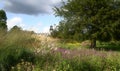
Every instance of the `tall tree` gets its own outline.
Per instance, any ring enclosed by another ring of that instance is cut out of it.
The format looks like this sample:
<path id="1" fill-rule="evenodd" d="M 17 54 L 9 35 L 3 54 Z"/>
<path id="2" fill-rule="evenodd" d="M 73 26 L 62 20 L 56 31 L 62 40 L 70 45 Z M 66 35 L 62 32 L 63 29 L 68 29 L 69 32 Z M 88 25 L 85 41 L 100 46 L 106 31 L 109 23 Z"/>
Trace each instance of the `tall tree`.
<path id="1" fill-rule="evenodd" d="M 6 20 L 7 22 L 7 17 L 5 11 L 4 10 L 0 10 L 0 30 L 4 30 L 7 31 L 7 27 L 6 22 L 7 24 Z"/>
<path id="2" fill-rule="evenodd" d="M 118 0 L 68 0 L 67 2 L 63 2 L 63 6 L 59 7 L 55 7 L 54 9 L 56 17 L 57 16 L 59 16 L 63 18 L 63 20 L 68 21 L 64 24 L 70 24 L 72 26 L 74 25 L 76 27 L 72 27 L 72 29 L 70 30 L 74 29 L 74 31 L 78 33 L 82 33 L 84 35 L 88 37 L 86 38 L 91 40 L 91 48 L 95 48 L 96 46 L 96 40 L 107 41 L 109 41 L 113 39 L 117 39 L 119 38 L 120 40 L 120 36 L 118 35 L 120 32 L 120 28 L 117 27 L 120 26 L 120 1 Z"/>

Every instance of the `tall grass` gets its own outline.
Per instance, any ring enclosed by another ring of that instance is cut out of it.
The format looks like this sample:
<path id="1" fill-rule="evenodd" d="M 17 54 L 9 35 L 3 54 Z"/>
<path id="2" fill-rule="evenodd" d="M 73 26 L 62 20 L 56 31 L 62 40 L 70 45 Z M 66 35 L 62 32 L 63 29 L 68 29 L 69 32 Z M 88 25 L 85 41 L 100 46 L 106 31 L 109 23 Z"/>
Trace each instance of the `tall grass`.
<path id="1" fill-rule="evenodd" d="M 33 58 L 33 54 L 34 56 L 32 49 L 31 43 L 32 43 L 34 39 L 32 38 L 30 33 L 23 31 L 11 31 L 13 32 L 9 32 L 5 34 L 1 32 L 0 35 L 1 36 L 0 41 L 0 71 L 8 71 L 10 70 L 12 66 L 14 66 L 18 63 L 19 63 L 21 59 L 24 59 L 26 61 L 34 61 L 32 60 Z"/>
<path id="2" fill-rule="evenodd" d="M 41 36 L 36 35 L 29 32 L 23 31 L 14 31 L 6 33 L 1 33 L 0 36 L 0 71 L 120 71 L 120 54 L 119 52 L 111 51 L 99 51 L 92 49 L 83 48 L 79 47 L 82 49 L 76 49 L 80 44 L 76 43 L 77 44 L 69 43 L 68 43 L 62 46 L 56 45 L 58 44 L 57 40 L 52 39 L 52 38 Z M 61 51 L 57 50 L 54 50 L 54 48 L 62 47 L 65 46 L 69 48 L 68 50 L 64 49 L 63 53 L 61 49 Z M 75 49 L 70 50 L 72 47 L 75 47 Z M 69 51 L 69 53 L 66 53 L 64 51 L 65 51 Z M 82 44 L 86 44 L 88 42 L 86 42 Z"/>
<path id="3" fill-rule="evenodd" d="M 113 52 L 99 51 L 87 49 L 80 49 L 82 50 L 74 51 L 69 54 L 60 55 L 59 53 L 57 54 L 52 53 L 50 54 L 46 54 L 42 56 L 41 55 L 37 57 L 40 57 L 36 59 L 37 63 L 36 61 L 35 71 L 119 71 L 120 69 L 120 54 L 116 53 L 118 52 Z"/>

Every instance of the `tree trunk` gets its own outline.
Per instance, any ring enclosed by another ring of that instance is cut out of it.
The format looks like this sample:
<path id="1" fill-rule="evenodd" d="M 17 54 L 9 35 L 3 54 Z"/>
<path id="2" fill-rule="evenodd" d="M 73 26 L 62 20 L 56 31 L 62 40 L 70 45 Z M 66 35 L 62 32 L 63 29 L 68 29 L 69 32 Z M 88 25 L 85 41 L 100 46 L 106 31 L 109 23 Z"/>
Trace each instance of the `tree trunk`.
<path id="1" fill-rule="evenodd" d="M 90 48 L 96 48 L 96 39 L 95 38 L 91 40 L 91 44 Z"/>

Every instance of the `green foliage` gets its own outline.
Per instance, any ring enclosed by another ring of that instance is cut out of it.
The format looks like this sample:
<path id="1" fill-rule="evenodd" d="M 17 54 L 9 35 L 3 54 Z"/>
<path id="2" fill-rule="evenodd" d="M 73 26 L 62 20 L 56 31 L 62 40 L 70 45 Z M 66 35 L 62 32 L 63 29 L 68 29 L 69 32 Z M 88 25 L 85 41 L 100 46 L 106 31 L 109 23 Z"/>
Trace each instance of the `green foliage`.
<path id="1" fill-rule="evenodd" d="M 57 26 L 58 27 L 52 30 L 55 31 L 56 35 L 54 36 L 69 39 L 78 40 L 82 39 L 83 40 L 90 39 L 91 41 L 92 44 L 93 42 L 95 46 L 96 40 L 104 41 L 119 40 L 120 40 L 119 37 L 120 39 L 119 33 L 120 33 L 119 29 L 120 30 L 117 26 L 119 26 L 120 25 L 119 21 L 120 23 L 119 17 L 120 19 L 120 1 L 118 0 L 86 0 L 68 0 L 67 2 L 63 2 L 63 5 L 60 7 L 55 7 L 54 9 L 56 17 L 57 16 L 59 16 L 63 18 L 59 25 Z"/>
<path id="2" fill-rule="evenodd" d="M 109 50 L 114 51 L 120 51 L 120 41 L 113 41 L 109 42 L 97 42 L 97 48 L 95 49 L 101 49 L 109 51 Z"/>
<path id="3" fill-rule="evenodd" d="M 33 62 L 34 58 L 34 54 L 32 48 L 33 50 L 32 46 L 33 47 L 31 43 L 35 42 L 34 41 L 31 35 L 32 34 L 26 31 L 22 31 L 22 30 L 20 31 L 15 31 L 9 32 L 5 35 L 4 35 L 3 36 L 1 31 L 0 36 L 3 38 L 0 38 L 0 71 L 10 71 L 11 67 L 14 66 L 19 63 L 21 59 L 22 59 L 29 62 Z M 4 34 L 4 32 L 2 33 Z"/>
<path id="4" fill-rule="evenodd" d="M 19 63 L 15 66 L 11 67 L 11 70 L 9 71 L 33 71 L 33 66 L 32 62 L 24 61 L 23 59 L 19 62 L 21 63 Z"/>
<path id="5" fill-rule="evenodd" d="M 120 55 L 113 52 L 107 52 L 107 53 L 103 51 L 102 50 L 102 54 L 101 52 L 96 52 L 95 50 L 96 54 L 92 54 L 92 55 L 90 54 L 95 52 L 90 50 L 91 52 L 84 51 L 86 52 L 84 53 L 79 52 L 80 55 L 84 55 L 82 56 L 73 57 L 63 58 L 63 57 L 56 54 L 47 54 L 38 56 L 36 67 L 35 68 L 34 67 L 35 71 L 47 71 L 45 70 L 50 71 L 119 71 L 120 69 L 120 64 L 119 60 L 120 61 L 119 57 Z"/>
<path id="6" fill-rule="evenodd" d="M 2 30 L 3 31 L 7 31 L 7 25 L 6 24 L 7 18 L 6 14 L 4 10 L 0 10 L 0 32 Z"/>
<path id="7" fill-rule="evenodd" d="M 74 42 L 72 43 L 59 43 L 58 46 L 62 48 L 73 49 L 77 49 L 81 48 L 81 47 L 80 43 Z"/>
<path id="8" fill-rule="evenodd" d="M 59 57 L 61 59 L 59 55 L 55 54 L 47 53 L 48 54 L 45 54 L 41 55 L 43 54 L 38 54 L 35 59 L 35 65 L 36 63 L 35 71 L 49 71 L 53 70 L 55 65 L 56 65 L 57 62 L 59 62 Z"/>
<path id="9" fill-rule="evenodd" d="M 13 45 L 13 46 L 6 47 L 2 48 L 0 48 L 0 55 L 1 53 L 0 58 L 0 70 L 5 71 L 3 70 L 7 71 L 11 69 L 9 68 L 15 65 L 20 62 L 21 59 L 24 59 L 26 61 L 30 61 L 31 62 L 33 58 L 33 54 L 29 49 L 22 47 L 18 47 Z"/>
<path id="10" fill-rule="evenodd" d="M 49 52 L 45 53 L 41 50 L 42 51 L 36 54 L 35 53 L 32 44 L 34 43 L 34 39 L 31 37 L 31 33 L 25 31 L 19 30 L 20 31 L 15 32 L 17 31 L 8 32 L 6 36 L 0 36 L 5 37 L 4 39 L 0 39 L 1 42 L 2 40 L 0 47 L 0 70 L 3 71 L 119 71 L 120 69 L 120 58 L 119 60 L 120 55 L 119 52 L 113 52 L 99 51 L 88 49 L 84 49 L 82 48 L 78 50 L 79 49 L 70 50 L 70 53 L 68 54 L 61 54 L 58 50 L 58 52 L 50 50 Z M 80 44 L 76 42 L 77 43 L 70 42 L 72 43 L 68 43 L 62 46 L 66 47 L 70 49 L 73 47 L 81 46 L 80 45 Z M 45 45 L 41 46 L 38 47 L 48 47 Z M 108 44 L 115 44 L 112 42 Z"/>
<path id="11" fill-rule="evenodd" d="M 14 28 L 11 28 L 10 32 L 17 31 L 15 32 L 19 31 L 22 31 L 22 29 L 16 25 L 14 26 L 12 27 Z"/>

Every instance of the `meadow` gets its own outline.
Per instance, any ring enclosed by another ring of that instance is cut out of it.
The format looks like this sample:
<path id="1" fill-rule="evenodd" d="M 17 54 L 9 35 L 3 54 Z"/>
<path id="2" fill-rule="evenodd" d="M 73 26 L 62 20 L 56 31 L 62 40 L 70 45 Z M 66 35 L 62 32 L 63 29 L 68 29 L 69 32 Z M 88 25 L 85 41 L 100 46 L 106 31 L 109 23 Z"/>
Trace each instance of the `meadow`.
<path id="1" fill-rule="evenodd" d="M 90 49 L 89 46 L 90 41 L 88 40 L 87 40 L 83 42 L 75 42 L 77 41 L 71 42 L 66 42 L 63 40 L 52 38 L 48 36 L 42 36 L 26 31 L 10 31 L 12 32 L 5 33 L 1 32 L 0 37 L 0 71 L 120 71 L 120 54 L 119 49 L 120 51 L 119 41 L 115 42 L 110 42 L 108 43 L 102 42 L 97 41 L 97 48 L 95 49 Z"/>

